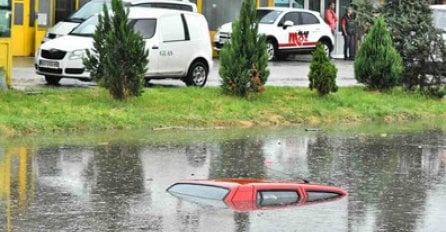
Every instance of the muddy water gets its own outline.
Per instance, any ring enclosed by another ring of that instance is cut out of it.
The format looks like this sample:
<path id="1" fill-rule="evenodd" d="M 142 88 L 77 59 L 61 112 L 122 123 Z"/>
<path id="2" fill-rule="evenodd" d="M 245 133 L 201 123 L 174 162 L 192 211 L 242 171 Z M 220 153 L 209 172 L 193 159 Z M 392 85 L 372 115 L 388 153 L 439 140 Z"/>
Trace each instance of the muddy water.
<path id="1" fill-rule="evenodd" d="M 385 133 L 338 133 L 319 131 L 307 132 L 297 128 L 290 129 L 235 132 L 231 131 L 183 132 L 165 132 L 161 139 L 144 138 L 139 135 L 127 134 L 121 138 L 116 134 L 112 138 L 78 137 L 68 136 L 55 142 L 48 140 L 24 140 L 4 143 L 0 149 L 0 231 L 390 231 L 446 231 L 446 132 L 440 129 L 412 132 Z M 318 204 L 247 212 L 235 212 L 223 204 L 206 204 L 181 200 L 167 193 L 165 189 L 174 182 L 184 179 L 233 178 L 255 178 L 285 180 L 296 180 L 303 177 L 313 182 L 330 183 L 343 188 L 349 192 L 349 197 L 336 201 Z"/>

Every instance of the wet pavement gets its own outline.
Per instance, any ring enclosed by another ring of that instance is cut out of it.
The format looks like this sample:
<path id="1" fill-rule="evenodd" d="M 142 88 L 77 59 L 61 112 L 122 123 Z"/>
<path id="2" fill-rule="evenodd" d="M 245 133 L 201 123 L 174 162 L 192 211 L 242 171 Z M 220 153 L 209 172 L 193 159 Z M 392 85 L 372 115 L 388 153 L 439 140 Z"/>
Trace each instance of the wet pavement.
<path id="1" fill-rule="evenodd" d="M 311 56 L 299 55 L 301 56 L 291 57 L 285 61 L 270 62 L 269 66 L 270 72 L 270 76 L 267 82 L 267 86 L 300 86 L 307 87 L 309 83 L 307 75 L 308 75 L 311 60 Z M 35 74 L 33 57 L 15 57 L 13 61 L 13 86 L 18 89 L 36 86 L 42 86 L 46 84 L 43 76 Z M 337 86 L 349 86 L 358 85 L 358 84 L 354 77 L 353 67 L 353 63 L 354 62 L 334 59 L 333 62 L 338 69 L 337 82 Z M 218 73 L 219 67 L 219 60 L 215 58 L 213 68 L 209 75 L 206 86 L 220 86 L 220 78 Z M 83 87 L 94 86 L 95 82 L 85 82 L 77 80 L 63 78 L 61 81 L 61 85 L 66 86 Z M 184 82 L 177 80 L 152 80 L 150 83 L 157 85 L 180 86 L 185 86 Z"/>
<path id="2" fill-rule="evenodd" d="M 110 137 L 100 134 L 71 135 L 39 138 L 21 138 L 11 141 L 3 141 L 0 146 L 0 231 L 344 231 L 408 231 L 446 231 L 444 224 L 446 207 L 446 131 L 441 129 L 427 129 L 422 131 L 366 134 L 362 133 L 321 131 L 307 132 L 301 128 L 257 129 L 245 130 L 136 132 L 114 133 Z M 176 181 L 186 179 L 231 178 L 257 178 L 281 180 L 297 179 L 304 177 L 314 182 L 331 183 L 348 191 L 349 196 L 338 201 L 294 207 L 248 212 L 235 212 L 224 205 L 205 205 L 181 200 L 167 193 L 165 189 Z"/>

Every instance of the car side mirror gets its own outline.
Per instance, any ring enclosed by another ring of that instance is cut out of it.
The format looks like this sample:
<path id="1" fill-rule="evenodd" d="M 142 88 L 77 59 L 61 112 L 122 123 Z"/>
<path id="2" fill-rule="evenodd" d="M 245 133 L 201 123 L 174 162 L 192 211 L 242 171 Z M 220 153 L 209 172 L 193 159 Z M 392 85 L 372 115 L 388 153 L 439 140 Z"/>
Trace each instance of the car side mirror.
<path id="1" fill-rule="evenodd" d="M 288 20 L 284 22 L 282 26 L 283 26 L 283 29 L 285 29 L 289 27 L 294 26 L 294 23 L 292 21 Z"/>

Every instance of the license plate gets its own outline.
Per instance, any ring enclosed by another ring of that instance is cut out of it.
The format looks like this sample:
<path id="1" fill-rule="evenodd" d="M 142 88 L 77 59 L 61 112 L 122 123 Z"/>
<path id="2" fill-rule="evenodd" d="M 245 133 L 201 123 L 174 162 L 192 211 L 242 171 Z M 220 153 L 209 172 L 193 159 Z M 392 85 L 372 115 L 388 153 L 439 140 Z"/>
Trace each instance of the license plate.
<path id="1" fill-rule="evenodd" d="M 39 66 L 43 67 L 52 68 L 56 69 L 59 68 L 59 63 L 56 61 L 40 60 L 39 62 Z"/>

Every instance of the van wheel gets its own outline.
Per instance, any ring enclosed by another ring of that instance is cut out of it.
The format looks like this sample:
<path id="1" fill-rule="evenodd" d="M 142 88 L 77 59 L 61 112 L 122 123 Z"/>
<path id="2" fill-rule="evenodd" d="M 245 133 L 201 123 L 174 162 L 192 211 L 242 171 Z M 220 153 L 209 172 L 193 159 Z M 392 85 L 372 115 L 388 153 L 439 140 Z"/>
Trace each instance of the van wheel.
<path id="1" fill-rule="evenodd" d="M 206 83 L 208 75 L 208 69 L 206 65 L 203 61 L 195 61 L 190 67 L 187 75 L 184 81 L 187 86 L 194 86 L 203 87 Z"/>
<path id="2" fill-rule="evenodd" d="M 269 38 L 266 42 L 266 45 L 268 57 L 268 61 L 271 61 L 275 59 L 275 56 L 277 52 L 276 50 L 277 50 L 275 43 L 270 39 Z"/>
<path id="3" fill-rule="evenodd" d="M 53 86 L 59 85 L 59 83 L 61 79 L 61 77 L 53 76 L 46 75 L 45 78 L 46 81 L 48 85 L 55 85 Z"/>

